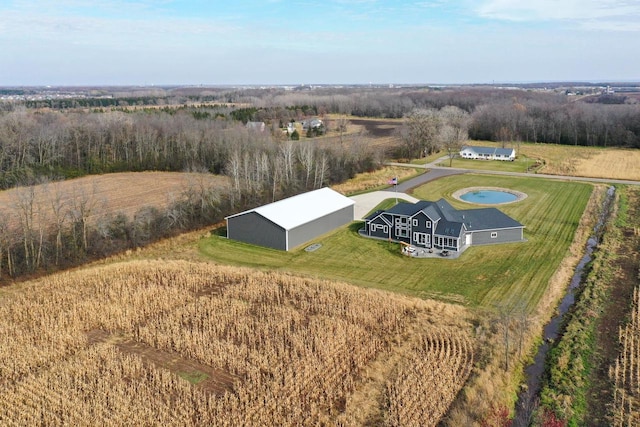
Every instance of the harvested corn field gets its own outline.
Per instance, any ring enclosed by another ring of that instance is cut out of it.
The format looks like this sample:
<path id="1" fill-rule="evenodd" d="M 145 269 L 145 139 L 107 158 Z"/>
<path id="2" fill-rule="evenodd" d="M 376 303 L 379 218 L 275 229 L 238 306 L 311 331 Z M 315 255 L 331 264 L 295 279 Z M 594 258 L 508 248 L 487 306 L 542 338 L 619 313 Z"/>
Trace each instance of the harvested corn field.
<path id="1" fill-rule="evenodd" d="M 101 175 L 95 175 L 64 181 L 52 182 L 29 187 L 20 187 L 0 192 L 0 215 L 4 214 L 17 223 L 22 210 L 27 201 L 36 215 L 41 215 L 49 222 L 63 214 L 69 216 L 71 211 L 91 207 L 90 221 L 101 216 L 114 215 L 120 212 L 131 218 L 140 208 L 149 207 L 164 208 L 186 191 L 206 187 L 226 188 L 230 183 L 226 177 L 204 173 L 150 172 L 126 172 Z"/>
<path id="2" fill-rule="evenodd" d="M 386 425 L 436 425 L 470 375 L 474 351 L 464 308 L 329 282 L 204 263 L 159 260 L 129 262 L 50 276 L 36 281 L 3 289 L 0 298 L 0 425 L 39 425 L 361 425 L 374 420 Z M 358 403 L 363 392 L 368 397 L 366 409 Z"/>

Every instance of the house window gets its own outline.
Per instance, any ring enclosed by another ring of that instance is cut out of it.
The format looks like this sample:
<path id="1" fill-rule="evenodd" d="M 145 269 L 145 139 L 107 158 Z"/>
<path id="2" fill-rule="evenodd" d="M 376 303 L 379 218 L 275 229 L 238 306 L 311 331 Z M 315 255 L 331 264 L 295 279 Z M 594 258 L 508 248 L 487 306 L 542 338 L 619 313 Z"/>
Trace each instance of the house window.
<path id="1" fill-rule="evenodd" d="M 396 225 L 401 225 L 409 224 L 409 218 L 405 217 L 396 217 L 395 220 Z"/>
<path id="2" fill-rule="evenodd" d="M 388 234 L 389 232 L 389 227 L 388 225 L 378 224 L 371 224 L 370 229 L 371 227 L 371 232 L 374 232 L 381 231 L 385 234 Z"/>
<path id="3" fill-rule="evenodd" d="M 431 222 L 427 220 L 426 223 L 426 228 L 429 229 L 431 228 Z"/>
<path id="4" fill-rule="evenodd" d="M 409 237 L 409 230 L 406 228 L 400 227 L 396 227 L 396 231 L 395 229 L 396 235 L 397 237 L 401 237 L 405 238 Z"/>
<path id="5" fill-rule="evenodd" d="M 418 219 L 413 219 L 412 224 L 413 222 L 413 226 L 418 226 Z"/>
<path id="6" fill-rule="evenodd" d="M 492 239 L 497 238 L 498 234 L 497 232 L 491 232 L 491 237 Z"/>

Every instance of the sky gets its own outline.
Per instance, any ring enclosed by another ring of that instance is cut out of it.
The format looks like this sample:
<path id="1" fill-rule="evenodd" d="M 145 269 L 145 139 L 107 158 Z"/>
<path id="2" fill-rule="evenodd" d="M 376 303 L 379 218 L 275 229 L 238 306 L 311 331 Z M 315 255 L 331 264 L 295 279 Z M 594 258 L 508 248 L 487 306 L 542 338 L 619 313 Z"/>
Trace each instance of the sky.
<path id="1" fill-rule="evenodd" d="M 640 0 L 193 0 L 0 0 L 0 86 L 79 85 L 284 85 L 313 84 L 454 84 L 562 81 L 640 81 Z"/>

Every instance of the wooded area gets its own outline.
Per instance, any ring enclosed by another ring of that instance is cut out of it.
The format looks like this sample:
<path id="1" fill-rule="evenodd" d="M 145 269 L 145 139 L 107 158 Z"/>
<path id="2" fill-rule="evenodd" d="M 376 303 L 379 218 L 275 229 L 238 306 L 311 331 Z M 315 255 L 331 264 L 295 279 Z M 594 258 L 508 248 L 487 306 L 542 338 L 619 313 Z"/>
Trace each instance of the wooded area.
<path id="1" fill-rule="evenodd" d="M 9 213 L 0 214 L 0 275 L 14 276 L 66 262 L 71 264 L 119 250 L 135 247 L 174 233 L 217 222 L 226 215 L 298 193 L 347 180 L 359 172 L 375 170 L 386 156 L 420 157 L 442 149 L 454 154 L 467 137 L 513 143 L 519 141 L 547 142 L 578 145 L 640 147 L 640 106 L 633 98 L 617 97 L 623 103 L 600 102 L 602 97 L 573 97 L 549 91 L 460 88 L 441 89 L 325 88 L 301 90 L 269 89 L 185 89 L 114 93 L 111 98 L 97 97 L 80 99 L 0 102 L 0 189 L 23 186 Z M 95 204 L 89 192 L 78 196 L 74 206 L 63 206 L 54 194 L 38 200 L 33 185 L 86 175 L 114 172 L 151 171 L 194 171 L 228 175 L 232 185 L 228 190 L 198 184 L 185 189 L 165 211 L 147 207 L 133 217 L 117 216 L 100 220 L 101 227 L 86 222 L 86 214 Z M 395 135 L 383 148 L 367 143 L 362 136 L 347 133 L 347 115 L 400 118 Z M 327 140 L 305 136 L 294 141 L 283 130 L 289 122 L 300 122 L 311 117 L 322 117 L 326 132 L 335 135 Z M 265 122 L 265 131 L 259 132 L 245 125 L 249 121 Z M 54 218 L 41 215 L 44 202 Z"/>

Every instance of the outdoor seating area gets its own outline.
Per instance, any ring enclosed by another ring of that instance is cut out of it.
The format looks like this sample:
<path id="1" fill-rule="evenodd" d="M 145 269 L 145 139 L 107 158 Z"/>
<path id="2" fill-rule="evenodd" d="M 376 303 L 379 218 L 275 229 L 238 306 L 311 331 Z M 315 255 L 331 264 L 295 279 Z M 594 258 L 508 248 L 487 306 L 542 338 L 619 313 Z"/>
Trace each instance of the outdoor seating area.
<path id="1" fill-rule="evenodd" d="M 432 248 L 434 249 L 421 248 L 408 245 L 403 245 L 402 254 L 409 257 L 422 258 L 445 258 L 456 259 L 461 255 L 463 251 L 458 252 L 456 251 L 443 250 Z"/>

